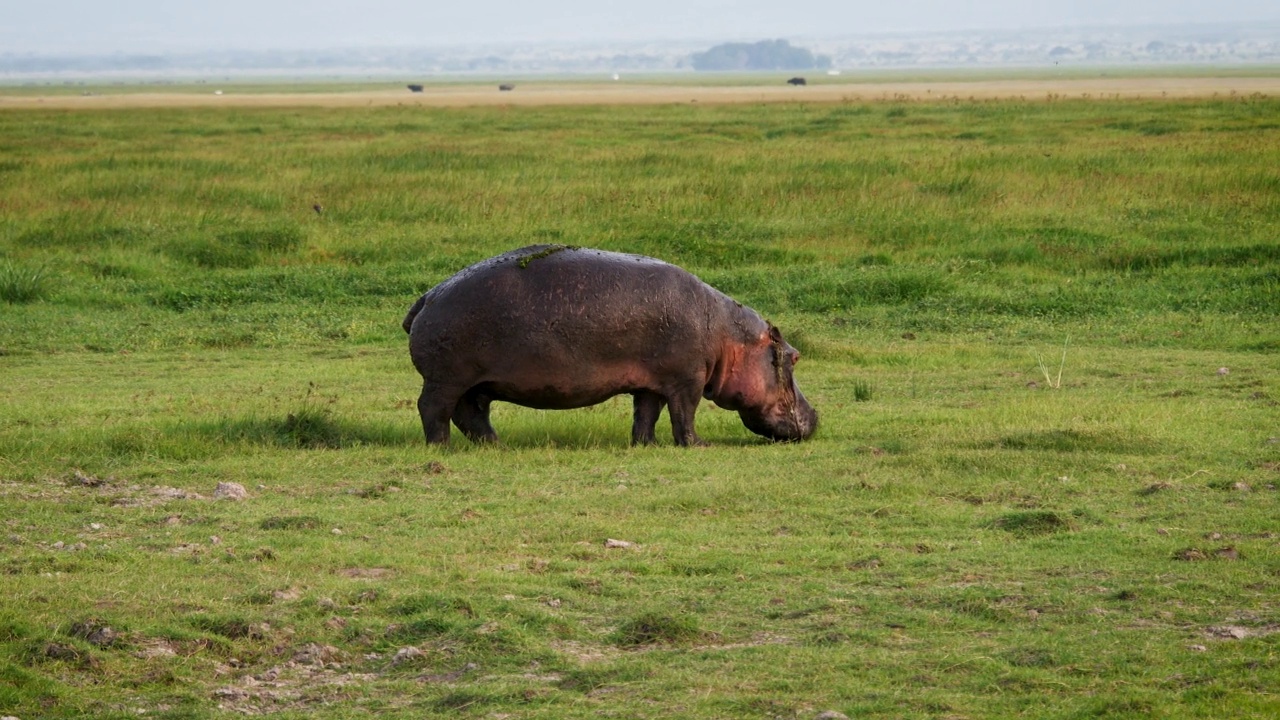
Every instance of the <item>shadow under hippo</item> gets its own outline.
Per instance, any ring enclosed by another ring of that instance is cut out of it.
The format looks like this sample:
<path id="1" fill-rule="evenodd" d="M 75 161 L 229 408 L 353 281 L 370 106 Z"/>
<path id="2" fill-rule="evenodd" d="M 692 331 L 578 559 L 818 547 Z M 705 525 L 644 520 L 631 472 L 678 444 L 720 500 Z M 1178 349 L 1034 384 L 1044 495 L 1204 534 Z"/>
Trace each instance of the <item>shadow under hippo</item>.
<path id="1" fill-rule="evenodd" d="M 656 423 L 664 406 L 669 410 L 676 445 L 705 445 L 695 432 L 695 410 L 703 397 L 738 414 L 748 430 L 774 441 L 797 441 L 809 438 L 818 426 L 817 414 L 796 385 L 793 373 L 799 354 L 769 321 L 678 267 L 649 257 L 558 245 L 536 245 L 514 250 L 467 267 L 422 295 L 404 318 L 412 362 L 424 380 L 418 406 L 427 443 L 448 443 L 450 420 L 474 443 L 498 440 L 489 418 L 489 406 L 495 399 L 537 409 L 571 409 L 597 404 L 622 393 L 634 396 L 633 444 L 654 444 Z"/>

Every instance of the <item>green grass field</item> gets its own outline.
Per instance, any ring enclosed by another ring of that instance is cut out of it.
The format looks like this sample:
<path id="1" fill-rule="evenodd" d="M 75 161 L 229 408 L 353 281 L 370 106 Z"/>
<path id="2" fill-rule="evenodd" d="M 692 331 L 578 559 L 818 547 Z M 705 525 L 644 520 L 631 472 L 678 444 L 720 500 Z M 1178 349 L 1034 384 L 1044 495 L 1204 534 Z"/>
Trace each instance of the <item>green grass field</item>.
<path id="1" fill-rule="evenodd" d="M 812 718 L 831 710 L 856 718 L 1277 718 L 1280 701 L 1280 99 L 1257 97 L 1187 101 L 1028 101 L 598 107 L 2 111 L 0 127 L 0 715 L 31 718 L 106 717 L 210 718 L 261 712 L 282 717 L 669 718 Z M 645 253 L 680 264 L 771 318 L 804 354 L 796 377 L 823 420 L 814 440 L 789 446 L 759 442 L 730 414 L 703 403 L 698 428 L 712 448 L 676 449 L 664 416 L 656 448 L 629 449 L 629 400 L 561 413 L 495 407 L 502 447 L 425 447 L 413 405 L 418 389 L 399 321 L 418 294 L 470 262 L 535 241 Z M 220 482 L 243 484 L 247 499 L 215 499 Z"/>

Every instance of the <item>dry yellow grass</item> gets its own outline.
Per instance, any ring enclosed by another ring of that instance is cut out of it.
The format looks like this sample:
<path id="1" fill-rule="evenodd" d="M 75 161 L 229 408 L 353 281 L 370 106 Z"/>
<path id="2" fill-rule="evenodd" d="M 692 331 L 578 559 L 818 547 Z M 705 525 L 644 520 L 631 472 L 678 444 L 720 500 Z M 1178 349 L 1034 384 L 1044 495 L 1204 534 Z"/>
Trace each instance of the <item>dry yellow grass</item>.
<path id="1" fill-rule="evenodd" d="M 430 85 L 421 93 L 411 93 L 404 89 L 344 92 L 265 92 L 216 94 L 212 91 L 99 94 L 79 96 L 52 95 L 0 96 L 0 109 L 21 108 L 82 109 L 169 107 L 306 107 L 417 106 L 429 107 L 659 104 L 699 102 L 712 104 L 803 101 L 818 102 L 945 99 L 1060 98 L 1187 98 L 1280 93 L 1280 77 L 1135 77 L 1127 78 L 962 80 L 873 82 L 816 83 L 805 87 L 777 86 L 697 86 L 533 82 L 517 86 L 514 92 L 499 92 L 495 86 L 461 85 Z"/>

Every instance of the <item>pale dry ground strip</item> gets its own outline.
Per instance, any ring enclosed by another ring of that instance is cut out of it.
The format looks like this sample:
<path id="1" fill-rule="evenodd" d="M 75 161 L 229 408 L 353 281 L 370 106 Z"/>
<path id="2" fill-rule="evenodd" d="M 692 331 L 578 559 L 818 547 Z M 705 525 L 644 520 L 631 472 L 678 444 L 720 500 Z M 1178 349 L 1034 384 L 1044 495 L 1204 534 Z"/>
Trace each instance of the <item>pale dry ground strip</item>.
<path id="1" fill-rule="evenodd" d="M 1099 99 L 1168 98 L 1180 99 L 1280 94 L 1280 76 L 1276 77 L 1129 77 L 1077 79 L 1014 79 L 889 82 L 836 82 L 824 77 L 807 86 L 696 86 L 612 83 L 560 83 L 534 80 L 503 93 L 494 86 L 440 84 L 427 86 L 420 94 L 403 89 L 345 92 L 201 92 L 129 92 L 80 95 L 0 95 L 0 109 L 35 108 L 76 109 L 180 107 L 307 107 L 413 106 L 434 107 L 505 106 L 604 105 L 696 103 L 719 104 L 807 101 L 820 102 L 967 99 L 980 100 L 1020 98 L 1029 100 L 1094 98 Z"/>

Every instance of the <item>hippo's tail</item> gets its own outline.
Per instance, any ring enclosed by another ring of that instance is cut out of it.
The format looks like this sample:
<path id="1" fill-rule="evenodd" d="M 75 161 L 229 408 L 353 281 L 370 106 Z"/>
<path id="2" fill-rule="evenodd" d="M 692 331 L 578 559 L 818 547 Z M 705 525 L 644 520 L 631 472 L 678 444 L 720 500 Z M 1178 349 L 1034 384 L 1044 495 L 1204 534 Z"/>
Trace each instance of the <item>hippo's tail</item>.
<path id="1" fill-rule="evenodd" d="M 406 333 L 410 332 L 414 318 L 421 311 L 425 304 L 426 296 L 424 293 L 413 305 L 409 310 L 404 319 L 402 325 Z"/>

